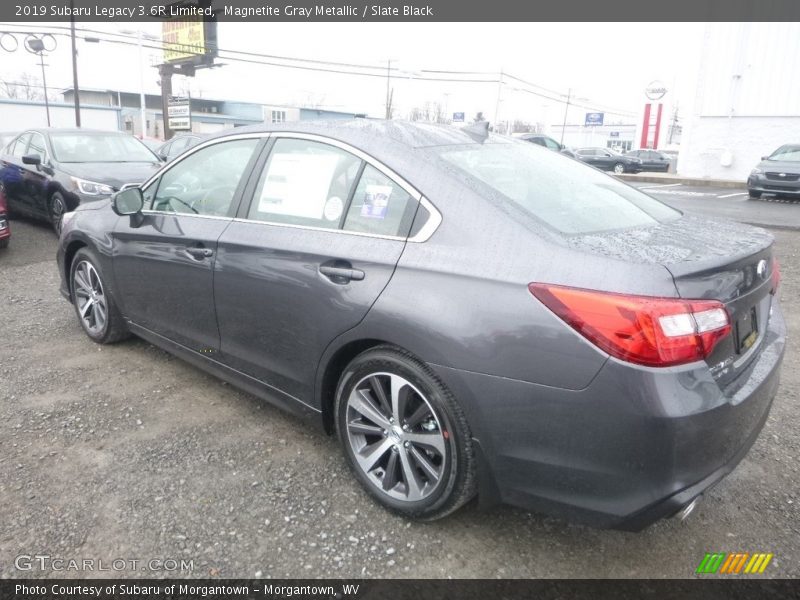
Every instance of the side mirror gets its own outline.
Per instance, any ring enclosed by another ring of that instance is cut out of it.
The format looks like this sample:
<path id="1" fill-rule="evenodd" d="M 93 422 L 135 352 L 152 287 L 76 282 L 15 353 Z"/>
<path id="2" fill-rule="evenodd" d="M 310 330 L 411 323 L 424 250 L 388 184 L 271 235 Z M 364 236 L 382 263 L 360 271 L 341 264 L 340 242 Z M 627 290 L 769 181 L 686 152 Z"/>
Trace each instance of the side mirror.
<path id="1" fill-rule="evenodd" d="M 168 156 L 165 154 L 158 154 L 158 158 L 163 162 L 167 162 L 168 160 Z"/>
<path id="2" fill-rule="evenodd" d="M 767 160 L 770 158 L 767 156 L 762 156 L 761 159 L 762 161 Z M 24 157 L 23 160 L 24 162 Z"/>
<path id="3" fill-rule="evenodd" d="M 42 161 L 40 154 L 30 154 L 22 157 L 23 164 L 40 166 Z"/>
<path id="4" fill-rule="evenodd" d="M 124 216 L 128 215 L 132 216 L 140 213 L 143 207 L 144 201 L 141 189 L 137 187 L 130 187 L 116 193 L 111 199 L 112 208 L 117 215 Z"/>

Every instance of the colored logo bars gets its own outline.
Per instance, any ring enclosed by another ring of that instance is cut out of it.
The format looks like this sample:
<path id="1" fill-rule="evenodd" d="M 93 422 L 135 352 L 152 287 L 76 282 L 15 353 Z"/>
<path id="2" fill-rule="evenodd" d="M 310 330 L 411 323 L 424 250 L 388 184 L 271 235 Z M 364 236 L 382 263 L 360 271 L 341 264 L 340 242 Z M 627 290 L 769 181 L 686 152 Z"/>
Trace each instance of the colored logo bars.
<path id="1" fill-rule="evenodd" d="M 695 573 L 702 574 L 752 574 L 763 573 L 773 557 L 773 553 L 706 553 L 703 559 L 697 568 Z"/>

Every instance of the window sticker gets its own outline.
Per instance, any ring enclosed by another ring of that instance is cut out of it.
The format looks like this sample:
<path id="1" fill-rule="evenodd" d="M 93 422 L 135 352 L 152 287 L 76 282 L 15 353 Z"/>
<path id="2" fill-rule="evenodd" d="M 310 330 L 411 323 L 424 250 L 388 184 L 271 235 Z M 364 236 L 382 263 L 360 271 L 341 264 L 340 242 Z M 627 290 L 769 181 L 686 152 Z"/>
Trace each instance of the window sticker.
<path id="1" fill-rule="evenodd" d="M 343 213 L 344 204 L 341 198 L 334 196 L 327 200 L 324 209 L 324 216 L 327 221 L 338 221 Z"/>
<path id="2" fill-rule="evenodd" d="M 336 155 L 276 154 L 271 160 L 259 200 L 258 211 L 262 213 L 277 214 L 316 219 L 322 218 L 334 172 L 340 157 Z"/>
<path id="3" fill-rule="evenodd" d="M 363 204 L 361 208 L 361 216 L 369 218 L 384 219 L 388 211 L 388 204 L 392 191 L 392 186 L 368 184 L 366 187 L 366 191 Z"/>

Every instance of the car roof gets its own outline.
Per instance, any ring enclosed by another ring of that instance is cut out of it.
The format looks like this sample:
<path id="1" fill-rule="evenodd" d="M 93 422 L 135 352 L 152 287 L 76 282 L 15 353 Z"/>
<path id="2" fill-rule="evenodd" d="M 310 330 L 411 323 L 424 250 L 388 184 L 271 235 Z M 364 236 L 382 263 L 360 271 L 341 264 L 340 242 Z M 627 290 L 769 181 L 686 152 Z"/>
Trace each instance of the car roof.
<path id="1" fill-rule="evenodd" d="M 124 135 L 130 135 L 130 134 L 122 131 L 79 128 L 63 128 L 52 127 L 48 128 L 30 128 L 18 133 L 26 133 L 35 132 L 43 134 L 61 133 L 74 134 L 79 133 L 89 135 L 105 134 Z"/>
<path id="2" fill-rule="evenodd" d="M 370 154 L 384 155 L 410 148 L 424 148 L 438 146 L 473 144 L 507 140 L 495 134 L 476 134 L 477 129 L 472 131 L 468 128 L 458 128 L 453 126 L 392 120 L 360 119 L 301 121 L 276 124 L 262 124 L 232 129 L 209 136 L 207 140 L 254 132 L 260 133 L 283 132 L 320 135 L 349 144 Z"/>

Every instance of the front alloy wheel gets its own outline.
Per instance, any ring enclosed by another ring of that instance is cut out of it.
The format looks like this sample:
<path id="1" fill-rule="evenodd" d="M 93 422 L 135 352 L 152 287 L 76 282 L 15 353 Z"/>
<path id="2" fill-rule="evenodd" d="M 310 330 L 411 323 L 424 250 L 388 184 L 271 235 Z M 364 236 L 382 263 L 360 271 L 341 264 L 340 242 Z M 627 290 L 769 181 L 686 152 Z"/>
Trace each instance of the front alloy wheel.
<path id="1" fill-rule="evenodd" d="M 59 192 L 55 192 L 50 199 L 50 217 L 53 228 L 57 235 L 60 235 L 62 226 L 62 221 L 64 213 L 68 211 L 68 207 L 64 198 Z"/>
<path id="2" fill-rule="evenodd" d="M 113 296 L 109 291 L 103 280 L 95 253 L 87 248 L 82 248 L 75 254 L 70 267 L 70 284 L 71 298 L 77 316 L 84 331 L 93 341 L 103 344 L 112 343 L 128 337 L 129 333 L 126 324 L 115 303 Z"/>
<path id="3" fill-rule="evenodd" d="M 475 461 L 471 433 L 462 409 L 449 391 L 428 366 L 402 350 L 391 346 L 378 346 L 357 356 L 344 370 L 337 388 L 335 401 L 336 427 L 352 470 L 365 489 L 381 504 L 408 517 L 430 520 L 440 518 L 459 508 L 476 494 Z"/>

